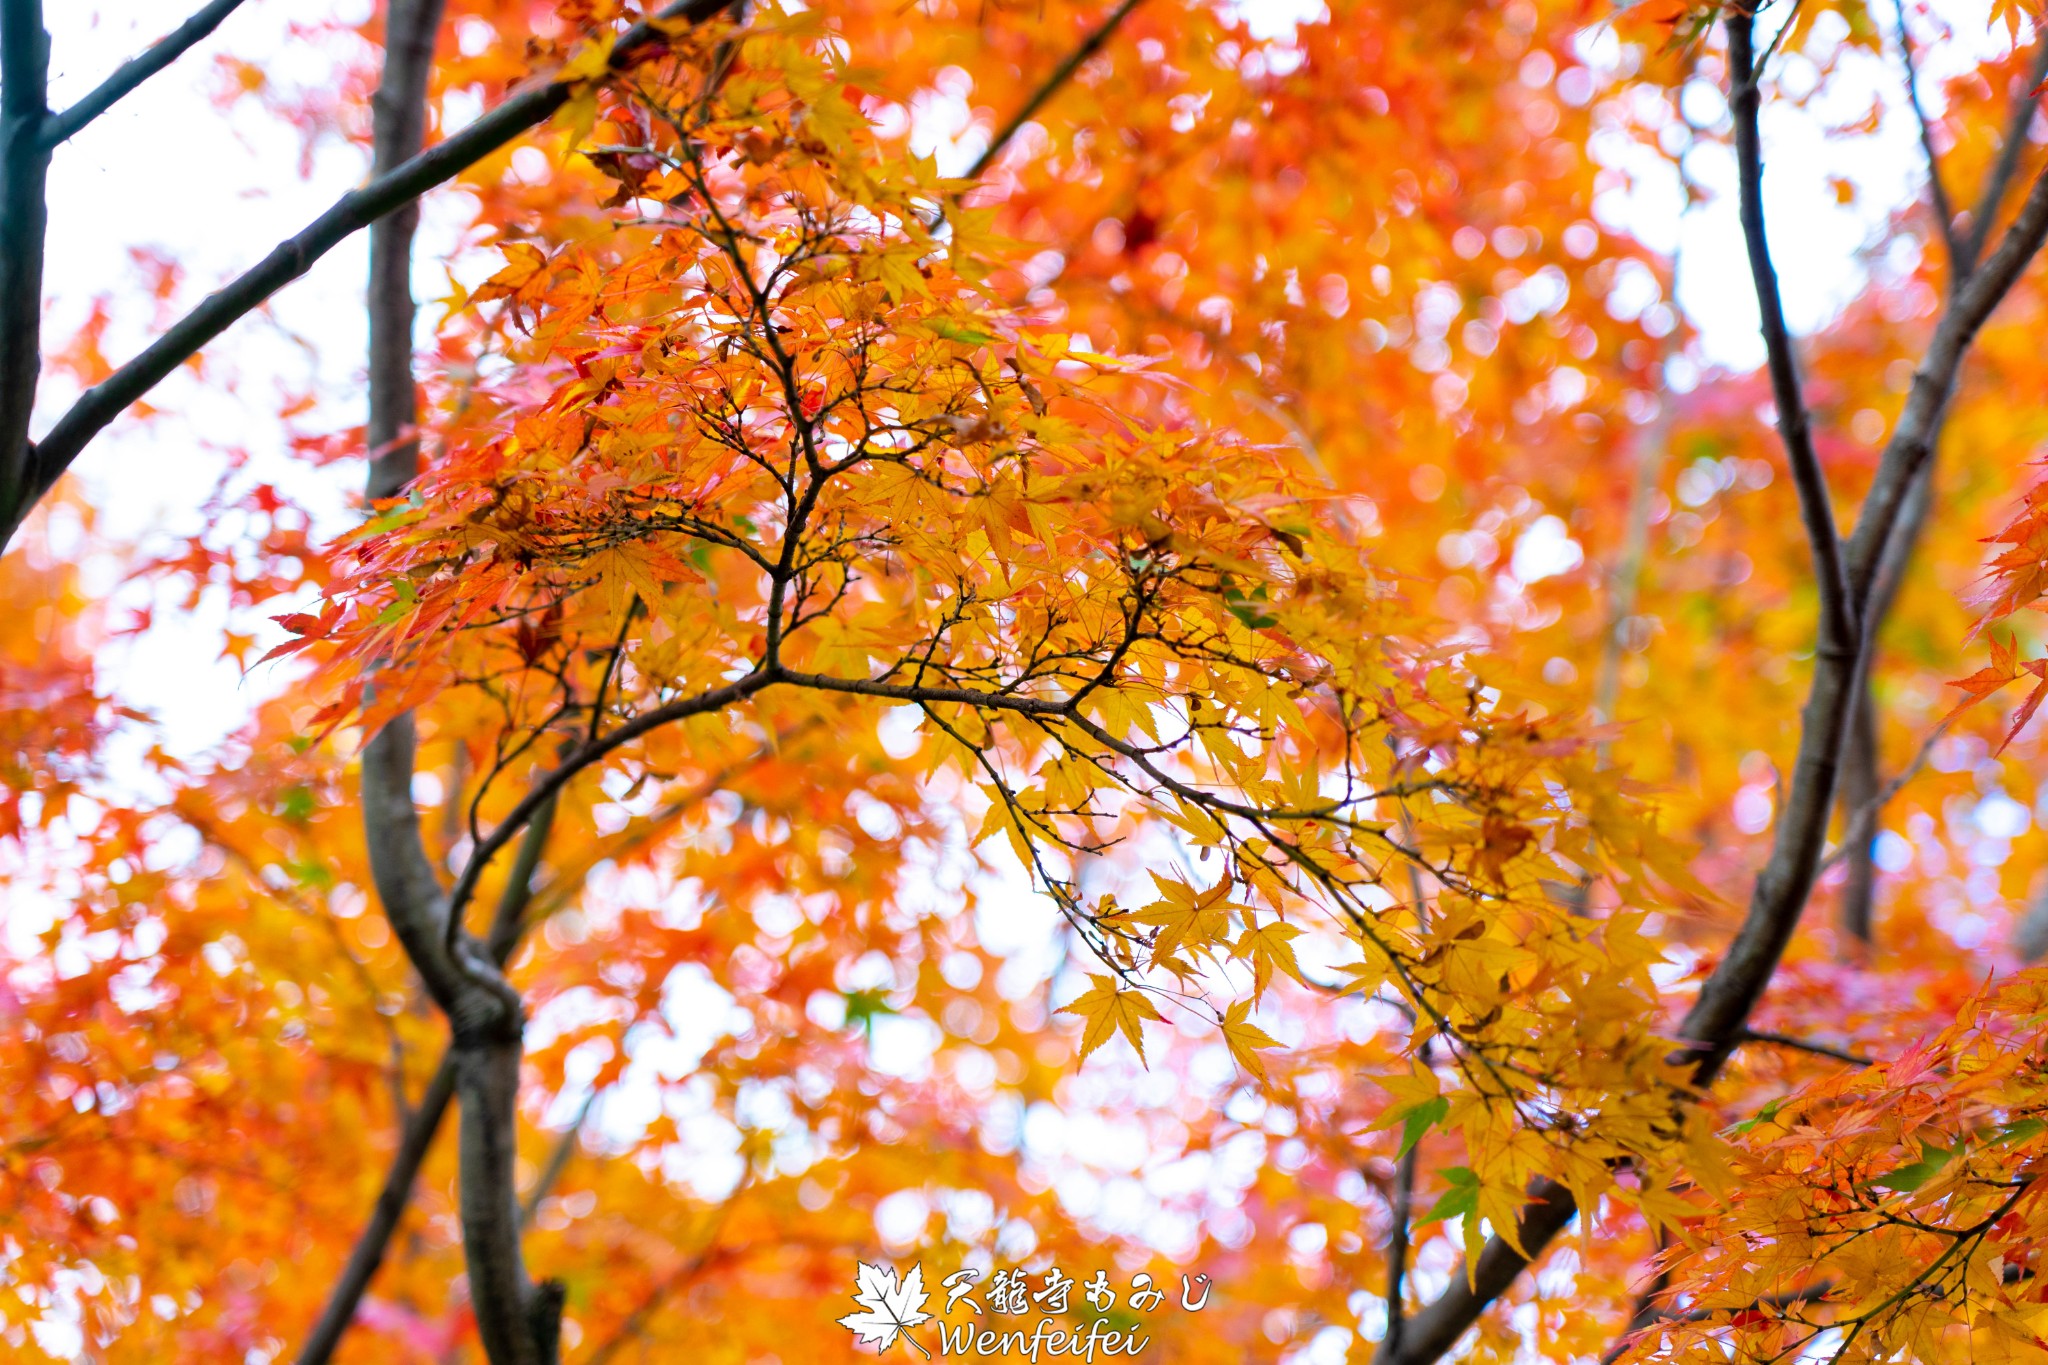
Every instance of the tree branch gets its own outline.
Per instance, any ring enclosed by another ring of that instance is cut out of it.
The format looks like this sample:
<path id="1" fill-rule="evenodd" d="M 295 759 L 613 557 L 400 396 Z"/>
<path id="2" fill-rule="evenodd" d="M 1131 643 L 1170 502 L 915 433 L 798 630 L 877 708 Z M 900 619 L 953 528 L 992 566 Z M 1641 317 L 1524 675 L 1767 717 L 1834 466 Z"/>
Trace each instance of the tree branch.
<path id="1" fill-rule="evenodd" d="M 63 143 L 212 33 L 244 0 L 213 0 L 168 35 L 122 65 L 94 90 L 60 113 L 51 116 L 44 125 L 40 143 L 46 152 Z"/>
<path id="2" fill-rule="evenodd" d="M 417 397 L 413 360 L 413 331 L 416 312 L 410 277 L 419 213 L 417 198 L 403 203 L 370 226 L 370 269 L 367 298 L 369 325 L 369 414 L 365 437 L 372 461 L 365 495 L 372 501 L 393 496 L 416 475 L 418 466 Z M 385 66 L 373 102 L 373 179 L 383 179 L 423 151 L 427 110 L 427 86 L 444 0 L 391 0 L 387 15 Z"/>
<path id="3" fill-rule="evenodd" d="M 555 1186 L 576 1150 L 582 1129 L 593 1110 L 600 1091 L 593 1089 L 580 1106 L 570 1125 L 562 1131 L 546 1163 L 521 1206 L 519 1220 L 522 1230 L 531 1226 L 538 1213 L 540 1206 Z"/>
<path id="4" fill-rule="evenodd" d="M 1382 1349 L 1399 1351 L 1405 1328 L 1405 1288 L 1411 1237 L 1410 1224 L 1421 1144 L 1418 1138 L 1398 1159 L 1394 1187 L 1388 1198 L 1391 1224 L 1387 1253 L 1387 1287 L 1385 1293 L 1387 1322 Z"/>
<path id="5" fill-rule="evenodd" d="M 454 135 L 346 195 L 294 237 L 278 245 L 260 263 L 207 298 L 137 356 L 80 397 L 33 450 L 23 477 L 0 483 L 0 549 L 11 539 L 29 510 L 49 491 L 91 440 L 127 408 L 226 329 L 306 271 L 333 247 L 388 213 L 449 180 L 549 117 L 571 98 L 580 81 L 560 78 L 519 92 Z M 607 66 L 615 73 L 660 47 L 664 23 L 703 22 L 731 7 L 737 0 L 675 0 L 652 19 L 634 25 L 614 45 Z M 15 344 L 18 333 L 13 327 L 0 327 L 0 345 Z M 5 373 L 0 371 L 0 400 L 5 398 Z"/>
<path id="6" fill-rule="evenodd" d="M 1656 1326 L 1668 1323 L 1693 1324 L 1709 1322 L 1722 1315 L 1756 1311 L 1766 1308 L 1786 1308 L 1823 1300 L 1834 1288 L 1833 1281 L 1825 1281 L 1801 1289 L 1762 1296 L 1750 1303 L 1709 1308 L 1651 1308 L 1647 1313 L 1639 1314 L 1639 1321 L 1629 1334 L 1603 1357 L 1602 1365 L 1614 1365 L 1634 1346 L 1634 1338 Z"/>
<path id="7" fill-rule="evenodd" d="M 1847 649 L 1829 648 L 1823 625 L 1791 786 L 1774 831 L 1771 853 L 1754 886 L 1745 920 L 1679 1028 L 1686 1043 L 1673 1059 L 1690 1068 L 1696 1089 L 1710 1085 L 1741 1037 L 1810 896 L 1835 796 L 1837 771 L 1854 683 L 1865 666 L 1869 636 L 1852 629 Z M 2042 175 L 1995 252 L 1950 299 L 1916 375 L 1905 409 L 1882 455 L 1876 479 L 1843 555 L 1845 619 L 1851 628 L 1870 598 L 1871 585 L 1906 493 L 1929 458 L 1970 343 L 2048 237 L 2048 175 Z M 1444 1355 L 1529 1262 L 1496 1235 L 1469 1269 L 1454 1271 L 1446 1293 L 1407 1323 L 1399 1351 L 1380 1350 L 1375 1365 L 1423 1365 Z M 1576 1213 L 1571 1192 L 1547 1179 L 1536 1182 L 1518 1220 L 1518 1242 L 1537 1256 Z M 1750 15 L 1730 13 L 1731 46 L 1748 58 Z M 1754 107 L 1746 119 L 1738 115 L 1738 141 L 1745 121 L 1754 132 Z M 1745 166 L 1745 193 L 1752 181 Z"/>
<path id="8" fill-rule="evenodd" d="M 1873 843 L 1877 813 L 1895 789 L 1881 786 L 1878 716 L 1871 682 L 1878 636 L 1891 609 L 1931 512 L 1934 462 L 1930 459 L 1919 472 L 1882 558 L 1863 617 L 1863 629 L 1870 639 L 1855 692 L 1856 711 L 1845 748 L 1842 800 L 1844 827 L 1842 846 L 1821 864 L 1823 871 L 1837 857 L 1849 862 L 1838 921 L 1845 932 L 1866 947 L 1873 941 L 1876 876 Z M 1901 785 L 1916 771 L 1926 752 L 1925 748 L 1899 780 Z"/>
<path id="9" fill-rule="evenodd" d="M 1874 1059 L 1857 1053 L 1784 1034 L 1745 1028 L 1741 1034 L 1741 1041 L 1777 1046 L 1828 1058 L 1860 1067 L 1874 1065 Z"/>
<path id="10" fill-rule="evenodd" d="M 1918 95 L 1916 70 L 1903 0 L 1894 0 L 1908 95 L 1918 124 L 1930 180 L 1930 195 L 1951 263 L 1951 293 L 1960 290 L 1974 272 L 2017 169 L 2035 111 L 2033 92 L 2048 76 L 2048 40 L 2038 46 L 2026 87 L 2018 94 L 1997 159 L 1964 235 L 1958 233 L 1932 141 L 1931 126 Z M 1880 791 L 1877 713 L 1869 679 L 1875 661 L 1867 664 L 1856 688 L 1856 713 L 1844 758 L 1844 833 L 1842 847 L 1822 865 L 1844 857 L 1849 865 L 1837 920 L 1846 935 L 1867 948 L 1873 940 L 1876 875 L 1871 836 L 1877 813 L 1901 783 Z M 1932 505 L 1933 458 L 1931 449 L 1908 490 L 1896 524 L 1880 557 L 1872 601 L 1866 610 L 1865 630 L 1875 642 L 1923 530 Z M 1925 747 L 1913 767 L 1925 758 Z"/>
<path id="11" fill-rule="evenodd" d="M 405 1124 L 397 1151 L 369 1219 L 320 1317 L 297 1358 L 297 1365 L 326 1365 L 351 1321 L 363 1295 L 380 1267 L 410 1198 L 418 1173 L 454 1094 L 453 1049 L 445 1053 L 419 1102 Z"/>
<path id="12" fill-rule="evenodd" d="M 517 1203 L 517 1098 L 523 1046 L 523 1004 L 489 951 L 460 931 L 460 917 L 445 899 L 425 850 L 411 787 L 415 766 L 413 719 L 409 712 L 384 726 L 365 746 L 362 765 L 363 808 L 374 879 L 394 929 L 452 1028 L 449 1068 L 460 1100 L 458 1202 L 472 1308 L 491 1365 L 553 1365 L 559 1353 L 561 1286 L 535 1287 L 525 1268 Z M 409 282 L 419 205 L 410 197 L 370 227 L 368 440 L 372 456 L 366 491 L 372 500 L 393 495 L 417 474 L 419 457 L 412 331 L 416 312 Z M 380 183 L 422 157 L 427 111 L 427 87 L 444 0 L 389 0 L 385 68 L 373 104 L 373 173 Z M 541 807 L 527 830 L 501 917 L 517 923 L 551 823 L 552 802 Z M 517 934 L 508 929 L 501 939 L 508 950 Z"/>
<path id="13" fill-rule="evenodd" d="M 28 435 L 40 368 L 40 327 L 47 214 L 46 185 L 49 155 L 40 142 L 47 110 L 48 36 L 43 27 L 41 0 L 0 0 L 0 525 L 7 528 L 0 551 L 36 501 L 28 491 L 35 456 Z"/>
<path id="14" fill-rule="evenodd" d="M 2017 174 L 2020 158 L 2029 142 L 2028 132 L 2036 111 L 2034 91 L 2048 78 L 2048 34 L 2037 36 L 2037 51 L 2023 88 L 2016 93 L 2012 112 L 1998 155 L 1975 208 L 1956 264 L 1958 278 L 1971 272 L 1987 246 L 2001 206 Z"/>
<path id="15" fill-rule="evenodd" d="M 1024 104 L 998 132 L 962 178 L 971 181 L 978 180 L 1002 153 L 1015 136 L 1073 76 L 1079 68 L 1100 51 L 1129 15 L 1144 0 L 1123 0 L 1120 4 L 1103 20 L 1047 78 Z"/>
<path id="16" fill-rule="evenodd" d="M 1761 71 L 1753 50 L 1755 13 L 1731 6 L 1726 21 L 1732 87 L 1730 101 L 1739 174 L 1739 213 L 1758 304 L 1778 419 L 1813 558 L 1820 597 L 1823 647 L 1839 652 L 1853 649 L 1854 622 L 1849 608 L 1841 548 L 1830 494 L 1813 443 L 1792 340 L 1784 316 L 1777 274 L 1770 256 L 1762 199 L 1762 164 L 1759 119 Z"/>
<path id="17" fill-rule="evenodd" d="M 1919 93 L 1915 52 L 1903 0 L 1894 0 L 1905 90 L 1909 106 L 1914 116 L 1927 166 L 1930 205 L 1947 251 L 1953 278 L 1965 277 L 1974 263 L 1974 254 L 1965 260 L 1965 239 L 1958 235 L 1953 205 L 1942 178 L 1931 123 Z"/>
<path id="18" fill-rule="evenodd" d="M 744 700 L 781 679 L 780 674 L 763 669 L 726 685 L 674 701 L 622 724 L 599 739 L 580 745 L 533 785 L 501 822 L 475 846 L 451 894 L 445 932 L 452 943 L 460 933 L 462 916 L 488 863 L 553 800 L 574 776 L 620 746 L 673 721 L 720 710 Z"/>
<path id="19" fill-rule="evenodd" d="M 1868 595 L 1870 582 L 1910 487 L 1931 454 L 1965 357 L 1978 332 L 2048 238 L 2048 174 L 2038 175 L 2015 221 L 1996 249 L 1953 295 L 1915 375 L 1906 404 L 1880 459 L 1878 471 L 1846 551 L 1850 588 L 1860 597 Z"/>

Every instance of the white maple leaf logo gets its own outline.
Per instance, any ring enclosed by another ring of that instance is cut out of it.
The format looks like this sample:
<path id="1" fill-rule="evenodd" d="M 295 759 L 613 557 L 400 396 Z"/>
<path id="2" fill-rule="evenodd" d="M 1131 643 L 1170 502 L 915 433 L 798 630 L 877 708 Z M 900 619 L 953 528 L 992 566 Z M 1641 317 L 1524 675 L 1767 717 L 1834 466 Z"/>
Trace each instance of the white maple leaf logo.
<path id="1" fill-rule="evenodd" d="M 916 1265 L 899 1281 L 895 1271 L 863 1262 L 858 1264 L 854 1301 L 864 1310 L 838 1319 L 839 1324 L 853 1330 L 859 1342 L 874 1345 L 878 1353 L 886 1350 L 899 1335 L 927 1359 L 931 1354 L 907 1332 L 909 1328 L 929 1320 L 930 1315 L 922 1310 L 928 1296 L 922 1286 L 922 1265 Z"/>

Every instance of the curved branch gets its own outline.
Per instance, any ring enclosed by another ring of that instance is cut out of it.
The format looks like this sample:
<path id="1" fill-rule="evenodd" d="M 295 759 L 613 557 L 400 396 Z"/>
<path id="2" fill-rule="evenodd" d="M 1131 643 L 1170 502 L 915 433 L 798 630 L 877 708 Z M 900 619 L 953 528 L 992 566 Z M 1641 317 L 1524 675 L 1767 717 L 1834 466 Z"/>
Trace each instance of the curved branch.
<path id="1" fill-rule="evenodd" d="M 1784 315 L 1777 274 L 1770 256 L 1762 199 L 1762 162 L 1759 120 L 1761 69 L 1753 50 L 1755 13 L 1732 6 L 1726 20 L 1732 88 L 1730 102 L 1739 175 L 1739 213 L 1757 300 L 1781 438 L 1785 447 L 1813 558 L 1821 605 L 1823 648 L 1853 649 L 1854 629 L 1832 501 L 1814 446 L 1791 336 Z"/>
<path id="2" fill-rule="evenodd" d="M 1831 1046 L 1784 1034 L 1744 1028 L 1740 1041 L 1781 1047 L 1824 1057 L 1858 1067 L 1866 1067 L 1874 1064 L 1873 1058 Z"/>
<path id="3" fill-rule="evenodd" d="M 1851 589 L 1860 598 L 1865 597 L 1909 489 L 1931 454 L 1966 355 L 1980 329 L 2048 239 L 2048 172 L 2038 175 L 2014 223 L 1994 251 L 1954 295 L 1915 374 L 1906 405 L 1881 456 L 1877 474 L 1847 549 L 1847 568 Z"/>
<path id="4" fill-rule="evenodd" d="M 474 848 L 450 896 L 445 932 L 451 944 L 460 932 L 462 916 L 491 860 L 551 803 L 573 777 L 617 748 L 672 721 L 722 710 L 750 697 L 781 679 L 779 674 L 763 669 L 719 688 L 677 700 L 628 721 L 598 739 L 579 746 L 533 785 L 502 821 Z"/>

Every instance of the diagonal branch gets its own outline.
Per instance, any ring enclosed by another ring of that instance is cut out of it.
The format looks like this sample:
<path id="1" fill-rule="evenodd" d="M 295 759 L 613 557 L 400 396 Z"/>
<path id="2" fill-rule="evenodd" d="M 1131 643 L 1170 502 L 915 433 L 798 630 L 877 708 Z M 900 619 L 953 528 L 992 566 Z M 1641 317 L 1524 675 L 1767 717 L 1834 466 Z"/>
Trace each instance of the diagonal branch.
<path id="1" fill-rule="evenodd" d="M 63 143 L 211 34 L 244 0 L 212 0 L 172 32 L 121 66 L 96 88 L 61 113 L 52 115 L 45 123 L 39 140 L 46 152 Z"/>
<path id="2" fill-rule="evenodd" d="M 1843 1062 L 1858 1067 L 1866 1067 L 1874 1064 L 1873 1058 L 1829 1045 L 1779 1033 L 1745 1028 L 1741 1034 L 1741 1041 L 1781 1047 Z"/>
<path id="3" fill-rule="evenodd" d="M 2034 60 L 2022 88 L 2015 95 L 2013 108 L 1996 160 L 1972 215 L 1958 260 L 1957 275 L 1964 275 L 1972 271 L 1989 243 L 2000 208 L 2015 179 L 2021 156 L 2029 142 L 2028 132 L 2036 111 L 2037 91 L 2048 78 L 2048 35 L 2039 35 Z"/>
<path id="4" fill-rule="evenodd" d="M 1866 597 L 1908 492 L 1931 455 L 1967 352 L 1979 331 L 2048 238 L 2048 172 L 2037 177 L 2014 222 L 1995 250 L 1956 292 L 1940 320 L 1916 373 L 1904 409 L 1880 458 L 1879 468 L 1847 550 L 1848 581 L 1859 598 Z"/>
<path id="5" fill-rule="evenodd" d="M 1930 206 L 1946 248 L 1954 279 L 1965 277 L 1974 263 L 1974 252 L 1966 259 L 1966 240 L 1958 234 L 1953 205 L 1942 177 L 1931 124 L 1919 91 L 1916 54 L 1903 0 L 1894 0 L 1905 91 L 1910 109 L 1914 116 L 1927 168 Z"/>
<path id="6" fill-rule="evenodd" d="M 1823 1301 L 1834 1287 L 1833 1281 L 1825 1281 L 1799 1289 L 1764 1295 L 1747 1304 L 1701 1308 L 1658 1307 L 1651 1302 L 1639 1311 L 1628 1334 L 1603 1357 L 1601 1365 L 1617 1365 L 1649 1330 L 1663 1324 L 1689 1324 L 1709 1323 L 1725 1315 L 1737 1316 L 1743 1313 L 1786 1308 Z"/>
<path id="7" fill-rule="evenodd" d="M 969 188 L 995 163 L 1025 124 L 1033 118 L 1088 60 L 1098 53 L 1142 0 L 1122 0 L 1119 4 L 1034 91 L 1024 104 L 998 131 L 960 180 Z M 941 206 L 933 210 L 925 225 L 935 232 L 945 220 L 946 209 Z"/>
<path id="8" fill-rule="evenodd" d="M 414 1183 L 455 1093 L 455 1049 L 448 1047 L 418 1104 L 409 1112 L 389 1172 L 366 1225 L 312 1332 L 297 1358 L 296 1365 L 325 1365 L 351 1322 L 365 1292 L 384 1259 L 410 1197 Z M 494 961 L 503 969 L 518 947 L 533 891 L 533 864 L 522 858 L 523 878 L 516 873 L 502 896 L 488 944 Z M 544 842 L 551 827 L 551 813 L 537 818 L 529 830 L 529 843 Z"/>
<path id="9" fill-rule="evenodd" d="M 81 396 L 33 449 L 20 478 L 0 467 L 0 549 L 11 539 L 25 516 L 101 430 L 183 363 L 344 240 L 435 186 L 445 183 L 561 109 L 584 82 L 577 77 L 560 77 L 517 93 L 457 133 L 344 196 L 297 235 L 278 245 L 258 264 L 203 301 L 133 359 Z M 675 0 L 653 18 L 633 25 L 612 48 L 607 68 L 615 73 L 662 49 L 665 24 L 704 22 L 732 7 L 736 0 Z M 0 345 L 19 345 L 16 327 L 0 327 Z M 0 400 L 5 398 L 7 373 L 0 369 Z"/>
<path id="10" fill-rule="evenodd" d="M 1976 267 L 2018 167 L 2035 111 L 2035 91 L 2048 76 L 2048 40 L 2038 45 L 2026 86 L 2017 94 L 1998 156 L 1965 232 L 1958 233 L 1953 208 L 1940 173 L 1929 120 L 1919 100 L 1913 50 L 1903 0 L 1895 0 L 1908 95 L 1918 124 L 1928 167 L 1931 200 L 1951 262 L 1950 292 L 1961 290 Z M 1880 793 L 1876 702 L 1869 677 L 1875 661 L 1867 663 L 1856 690 L 1855 714 L 1844 759 L 1844 842 L 1833 858 L 1846 858 L 1848 864 L 1837 921 L 1851 942 L 1867 949 L 1873 940 L 1877 874 L 1871 836 L 1876 814 L 1899 784 Z M 1931 452 L 1910 483 L 1902 507 L 1882 550 L 1863 624 L 1874 644 L 1931 512 L 1934 463 Z"/>
<path id="11" fill-rule="evenodd" d="M 455 1091 L 452 1048 L 442 1059 L 418 1104 L 413 1108 L 369 1220 L 330 1296 L 321 1316 L 297 1358 L 297 1365 L 326 1365 L 351 1321 L 363 1295 L 380 1267 L 410 1198 L 418 1174 Z"/>
<path id="12" fill-rule="evenodd" d="M 519 1222 L 522 1229 L 530 1227 L 537 1216 L 541 1205 L 552 1191 L 576 1151 L 584 1125 L 589 1119 L 601 1091 L 594 1088 L 580 1106 L 568 1127 L 562 1131 L 548 1160 L 520 1207 Z"/>
<path id="13" fill-rule="evenodd" d="M 974 182 L 995 162 L 1015 136 L 1073 76 L 1085 63 L 1098 53 L 1142 0 L 1121 0 L 1120 4 L 1086 37 L 1034 92 L 1026 102 L 996 134 L 962 178 Z"/>
<path id="14" fill-rule="evenodd" d="M 1781 437 L 1785 446 L 1813 558 L 1820 597 L 1822 647 L 1838 652 L 1854 649 L 1854 620 L 1849 608 L 1841 548 L 1830 493 L 1814 447 L 1792 339 L 1785 320 L 1777 273 L 1771 260 L 1762 201 L 1762 159 L 1759 121 L 1761 69 L 1754 52 L 1754 12 L 1731 7 L 1726 21 L 1732 86 L 1730 100 L 1739 178 L 1739 213 L 1760 314 Z"/>

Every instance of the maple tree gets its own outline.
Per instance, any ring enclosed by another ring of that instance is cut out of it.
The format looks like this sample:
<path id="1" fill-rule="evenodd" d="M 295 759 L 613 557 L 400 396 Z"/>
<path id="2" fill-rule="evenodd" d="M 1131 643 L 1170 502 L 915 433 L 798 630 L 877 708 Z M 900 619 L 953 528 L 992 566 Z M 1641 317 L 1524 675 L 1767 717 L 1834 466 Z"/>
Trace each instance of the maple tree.
<path id="1" fill-rule="evenodd" d="M 1968 19 L 1913 4 L 1338 4 L 1293 18 L 1205 0 L 1088 5 L 386 0 L 367 21 L 313 16 L 287 38 L 333 69 L 295 87 L 231 46 L 240 0 L 213 0 L 67 110 L 51 111 L 41 5 L 0 0 L 0 855 L 17 939 L 0 974 L 0 1339 L 26 1358 L 569 1361 L 926 1351 L 946 1268 L 1112 1268 L 1121 1285 L 1182 1283 L 1182 1312 L 1118 1309 L 1114 1327 L 1173 1359 L 2035 1358 L 2046 1349 L 2040 1169 L 2047 1152 L 2040 841 L 2027 837 L 2048 670 L 2025 612 L 2048 596 L 2048 498 L 2033 486 L 2048 189 L 2038 111 L 2048 39 L 2017 3 Z M 114 289 L 61 344 L 43 339 L 48 168 L 82 128 L 214 43 L 221 102 L 361 147 L 369 177 L 310 225 L 196 302 L 158 261 L 155 338 L 117 363 Z M 321 392 L 280 403 L 288 455 L 227 451 L 199 530 L 123 543 L 67 468 L 162 382 L 356 233 L 368 236 L 366 407 L 337 429 Z M 1845 90 L 1870 112 L 1826 135 L 1847 146 L 1907 119 L 1924 157 L 1918 198 L 1880 216 L 1858 294 L 1810 336 L 1785 321 L 1763 113 L 1813 121 Z M 1630 235 L 1614 200 L 1646 158 L 1696 202 L 1723 167 L 1763 344 L 1757 372 L 1716 368 L 1677 301 L 1680 262 Z M 248 668 L 247 724 L 209 753 L 175 753 L 100 651 L 113 640 L 188 631 L 205 598 L 230 604 L 221 648 Z M 463 220 L 444 297 L 420 315 L 420 195 Z M 275 474 L 278 461 L 364 482 L 353 529 Z M 171 605 L 137 612 L 100 590 L 109 564 Z M 1093 1344 L 1110 1309 L 1047 1308 Z"/>

